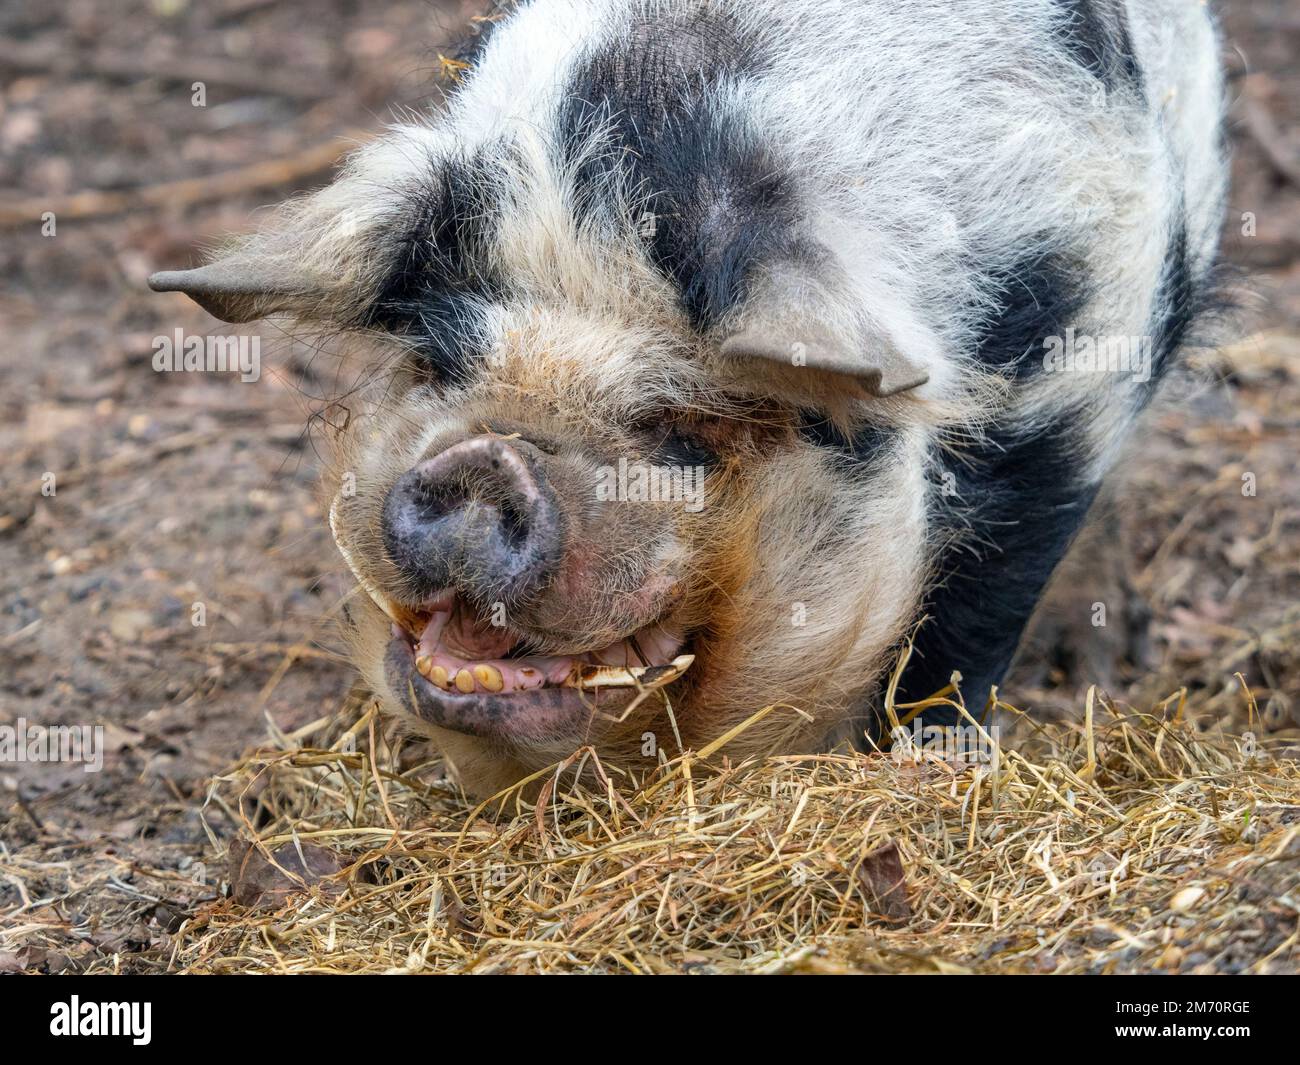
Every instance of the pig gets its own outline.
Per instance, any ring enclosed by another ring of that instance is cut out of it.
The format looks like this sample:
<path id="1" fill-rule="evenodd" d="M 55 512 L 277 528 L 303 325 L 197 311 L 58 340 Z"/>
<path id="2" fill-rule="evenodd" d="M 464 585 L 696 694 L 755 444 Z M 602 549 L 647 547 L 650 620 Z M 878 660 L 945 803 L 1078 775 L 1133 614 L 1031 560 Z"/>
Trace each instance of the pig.
<path id="1" fill-rule="evenodd" d="M 438 114 L 403 121 L 355 152 L 333 184 L 287 207 L 203 266 L 151 277 L 154 290 L 184 292 L 226 322 L 281 314 L 346 346 L 372 370 L 336 436 L 324 486 L 336 540 L 362 589 L 349 610 L 357 666 L 384 706 L 436 740 L 468 792 L 489 795 L 589 745 L 607 766 L 636 775 L 680 749 L 699 749 L 746 723 L 720 752 L 734 759 L 880 740 L 885 708 L 918 702 L 957 681 L 961 701 L 978 717 L 1007 669 L 1045 584 L 1070 545 L 1132 425 L 1212 307 L 1226 170 L 1216 32 L 1205 6 L 1180 0 L 541 0 L 504 9 L 466 53 L 467 70 Z M 954 698 L 923 711 L 926 724 L 955 721 Z"/>

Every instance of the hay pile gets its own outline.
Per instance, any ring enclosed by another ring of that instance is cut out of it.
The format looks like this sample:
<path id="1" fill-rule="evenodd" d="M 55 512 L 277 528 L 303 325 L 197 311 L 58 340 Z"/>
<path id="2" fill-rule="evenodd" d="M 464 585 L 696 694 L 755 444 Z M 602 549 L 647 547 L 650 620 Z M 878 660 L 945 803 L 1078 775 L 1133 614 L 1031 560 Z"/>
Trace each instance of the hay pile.
<path id="1" fill-rule="evenodd" d="M 1198 736 L 1181 723 L 1181 694 L 1144 713 L 1120 710 L 1097 696 L 1078 726 L 1055 726 L 996 754 L 993 765 L 958 764 L 926 752 L 783 757 L 736 767 L 709 750 L 667 761 L 646 781 L 614 780 L 587 750 L 548 774 L 536 804 L 515 791 L 478 806 L 464 800 L 432 761 L 378 731 L 374 707 L 358 706 L 347 725 L 320 722 L 303 732 L 334 732 L 332 744 L 306 748 L 284 736 L 215 781 L 205 810 L 210 819 L 244 826 L 230 851 L 230 893 L 185 922 L 175 937 L 171 968 L 185 972 L 895 971 L 1288 971 L 1300 968 L 1300 766 L 1257 749 L 1252 739 Z M 584 767 L 598 780 L 594 787 L 574 784 Z"/>

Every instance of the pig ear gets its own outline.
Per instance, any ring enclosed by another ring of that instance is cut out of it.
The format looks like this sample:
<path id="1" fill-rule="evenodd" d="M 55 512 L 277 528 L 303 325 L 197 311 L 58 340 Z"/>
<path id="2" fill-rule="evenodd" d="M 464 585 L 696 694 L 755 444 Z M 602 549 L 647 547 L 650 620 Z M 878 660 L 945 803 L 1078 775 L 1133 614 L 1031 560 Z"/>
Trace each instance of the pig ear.
<path id="1" fill-rule="evenodd" d="M 722 345 L 722 355 L 732 358 L 756 358 L 797 367 L 806 367 L 852 378 L 871 395 L 881 397 L 893 395 L 925 384 L 929 378 L 928 372 L 899 353 L 864 337 L 860 345 L 850 345 L 824 335 L 816 336 L 803 328 L 773 327 L 764 330 L 749 329 L 728 338 Z"/>
<path id="2" fill-rule="evenodd" d="M 305 304 L 316 301 L 327 290 L 323 280 L 275 260 L 262 260 L 236 254 L 194 269 L 154 273 L 148 280 L 149 287 L 156 292 L 183 292 L 214 316 L 226 322 L 241 323 L 288 311 L 296 311 Z"/>
<path id="3" fill-rule="evenodd" d="M 916 387 L 928 382 L 927 357 L 935 346 L 935 339 L 900 305 L 878 292 L 868 308 L 852 306 L 853 301 L 836 300 L 816 278 L 785 272 L 761 283 L 721 345 L 722 356 L 735 359 L 759 359 L 796 368 L 808 368 L 848 377 L 871 396 L 890 396 Z"/>

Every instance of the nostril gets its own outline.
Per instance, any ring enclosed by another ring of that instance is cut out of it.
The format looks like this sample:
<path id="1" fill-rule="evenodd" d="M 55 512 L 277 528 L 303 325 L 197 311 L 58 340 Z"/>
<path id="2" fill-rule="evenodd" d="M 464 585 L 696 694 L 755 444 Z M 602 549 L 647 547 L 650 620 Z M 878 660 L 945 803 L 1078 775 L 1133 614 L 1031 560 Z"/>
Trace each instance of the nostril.
<path id="1" fill-rule="evenodd" d="M 530 532 L 529 514 L 512 500 L 504 500 L 500 506 L 500 528 L 504 539 L 510 548 L 517 551 L 526 545 Z"/>

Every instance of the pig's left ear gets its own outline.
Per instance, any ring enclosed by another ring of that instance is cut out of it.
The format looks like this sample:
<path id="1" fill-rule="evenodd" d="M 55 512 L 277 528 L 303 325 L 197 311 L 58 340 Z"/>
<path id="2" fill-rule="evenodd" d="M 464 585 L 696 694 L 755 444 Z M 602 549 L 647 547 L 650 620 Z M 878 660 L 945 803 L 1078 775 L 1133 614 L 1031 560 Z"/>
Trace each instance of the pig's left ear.
<path id="1" fill-rule="evenodd" d="M 930 379 L 926 365 L 937 353 L 938 341 L 903 302 L 879 290 L 867 302 L 836 291 L 817 272 L 792 266 L 772 271 L 751 288 L 751 297 L 730 324 L 721 345 L 721 355 L 733 359 L 762 359 L 774 365 L 809 369 L 841 375 L 870 396 L 889 396 L 918 387 Z"/>
<path id="2" fill-rule="evenodd" d="M 194 269 L 154 273 L 148 280 L 149 287 L 158 292 L 182 292 L 219 319 L 232 323 L 241 323 L 281 313 L 300 314 L 304 308 L 320 301 L 330 288 L 325 280 L 275 258 L 261 259 L 238 252 Z"/>

